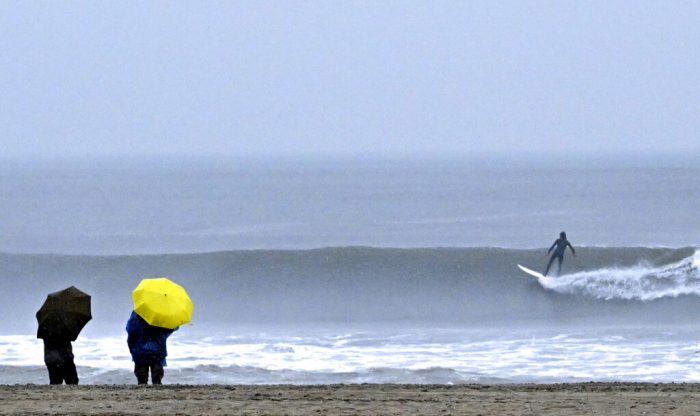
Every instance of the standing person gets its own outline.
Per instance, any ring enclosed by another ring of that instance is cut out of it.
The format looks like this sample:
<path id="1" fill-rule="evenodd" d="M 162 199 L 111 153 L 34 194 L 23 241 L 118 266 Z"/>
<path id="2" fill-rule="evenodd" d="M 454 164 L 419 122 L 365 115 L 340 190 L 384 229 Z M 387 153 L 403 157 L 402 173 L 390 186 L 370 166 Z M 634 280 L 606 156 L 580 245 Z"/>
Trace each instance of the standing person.
<path id="1" fill-rule="evenodd" d="M 162 384 L 162 379 L 164 375 L 164 368 L 166 365 L 167 349 L 166 344 L 167 338 L 178 328 L 172 329 L 157 327 L 150 325 L 140 316 L 133 311 L 127 323 L 126 328 L 128 335 L 127 341 L 134 365 L 134 373 L 139 384 L 147 384 L 150 369 L 152 384 L 157 385 Z"/>
<path id="2" fill-rule="evenodd" d="M 72 351 L 72 347 L 70 339 L 64 338 L 44 338 L 44 361 L 49 373 L 49 380 L 51 385 L 59 385 L 63 383 L 77 385 L 79 381 Z"/>
<path id="3" fill-rule="evenodd" d="M 554 260 L 554 259 L 558 259 L 558 270 L 557 275 L 561 274 L 561 270 L 563 259 L 564 254 L 567 247 L 571 249 L 573 255 L 576 257 L 575 250 L 567 239 L 566 233 L 563 231 L 561 231 L 559 237 L 547 251 L 547 255 L 554 250 L 554 251 L 543 274 L 546 276 L 547 275 Z"/>
<path id="4" fill-rule="evenodd" d="M 50 293 L 36 314 L 38 327 L 37 332 L 37 338 L 42 339 L 44 346 L 44 361 L 49 373 L 49 380 L 51 385 L 70 384 L 78 384 L 79 380 L 77 374 L 71 342 L 76 340 L 84 326 L 92 319 L 91 310 L 91 296 L 72 286 L 60 291 Z"/>

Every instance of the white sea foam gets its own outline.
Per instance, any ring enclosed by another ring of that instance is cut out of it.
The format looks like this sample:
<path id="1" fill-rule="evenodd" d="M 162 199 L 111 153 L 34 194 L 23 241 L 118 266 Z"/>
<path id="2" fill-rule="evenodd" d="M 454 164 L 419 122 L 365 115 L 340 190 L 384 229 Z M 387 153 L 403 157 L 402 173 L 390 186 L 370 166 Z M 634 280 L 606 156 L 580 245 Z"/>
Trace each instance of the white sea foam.
<path id="1" fill-rule="evenodd" d="M 608 329 L 551 330 L 512 330 L 420 329 L 401 331 L 374 331 L 294 333 L 241 333 L 235 336 L 213 336 L 205 339 L 185 333 L 174 335 L 170 341 L 166 381 L 170 383 L 297 383 L 361 383 L 365 382 L 424 383 L 455 383 L 521 381 L 539 382 L 588 380 L 673 381 L 700 381 L 699 364 L 700 329 L 678 328 L 661 331 L 648 328 Z M 90 384 L 133 383 L 132 365 L 123 336 L 80 339 L 73 344 L 82 383 Z M 0 383 L 46 383 L 46 375 L 43 367 L 41 341 L 31 336 L 0 336 Z"/>
<path id="2" fill-rule="evenodd" d="M 676 297 L 682 295 L 700 295 L 700 251 L 696 251 L 693 255 L 676 263 L 658 267 L 642 264 L 633 267 L 621 268 L 605 268 L 589 271 L 580 272 L 556 277 L 547 276 L 539 279 L 542 286 L 560 293 L 573 294 L 581 294 L 601 299 L 611 300 L 616 299 L 639 300 L 645 301 L 668 297 Z"/>

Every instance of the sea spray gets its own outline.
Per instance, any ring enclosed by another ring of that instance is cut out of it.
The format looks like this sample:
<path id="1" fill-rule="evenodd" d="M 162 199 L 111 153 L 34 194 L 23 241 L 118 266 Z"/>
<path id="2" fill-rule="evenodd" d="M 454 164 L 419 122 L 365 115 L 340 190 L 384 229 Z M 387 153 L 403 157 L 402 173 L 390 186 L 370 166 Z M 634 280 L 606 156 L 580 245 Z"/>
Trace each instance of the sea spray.
<path id="1" fill-rule="evenodd" d="M 676 297 L 682 295 L 700 295 L 700 251 L 696 251 L 693 255 L 673 264 L 658 266 L 649 265 L 647 261 L 631 267 L 611 267 L 579 272 L 556 277 L 549 276 L 539 279 L 542 286 L 560 293 L 590 296 L 596 298 L 608 300 L 618 299 L 647 301 L 667 297 Z"/>

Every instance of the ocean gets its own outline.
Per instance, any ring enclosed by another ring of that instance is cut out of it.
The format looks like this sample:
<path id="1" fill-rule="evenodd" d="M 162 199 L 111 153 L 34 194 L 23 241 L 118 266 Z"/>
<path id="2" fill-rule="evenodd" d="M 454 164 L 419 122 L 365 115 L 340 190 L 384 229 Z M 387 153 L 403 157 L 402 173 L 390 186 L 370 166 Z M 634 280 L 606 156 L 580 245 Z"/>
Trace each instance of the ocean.
<path id="1" fill-rule="evenodd" d="M 41 342 L 35 338 L 35 313 L 50 292 L 74 285 L 92 295 L 93 318 L 73 346 L 82 384 L 135 383 L 123 328 L 132 309 L 130 293 L 142 278 L 166 276 L 186 287 L 195 304 L 194 319 L 171 336 L 165 383 L 489 383 L 584 381 L 700 381 L 700 258 L 699 243 L 700 169 L 691 162 L 593 160 L 565 166 L 554 163 L 464 160 L 233 160 L 164 161 L 134 160 L 7 162 L 0 169 L 0 283 L 0 383 L 47 383 Z M 518 270 L 517 263 L 540 271 L 547 264 L 546 250 L 563 229 L 576 249 L 577 257 L 567 254 L 562 275 L 537 280 Z"/>

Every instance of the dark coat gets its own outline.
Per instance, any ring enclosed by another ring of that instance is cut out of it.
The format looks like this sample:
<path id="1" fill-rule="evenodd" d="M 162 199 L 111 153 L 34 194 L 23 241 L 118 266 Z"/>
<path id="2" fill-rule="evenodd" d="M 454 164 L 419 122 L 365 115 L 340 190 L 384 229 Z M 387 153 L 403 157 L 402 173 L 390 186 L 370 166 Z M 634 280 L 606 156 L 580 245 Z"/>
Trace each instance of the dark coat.
<path id="1" fill-rule="evenodd" d="M 134 362 L 141 365 L 159 362 L 161 365 L 166 366 L 166 358 L 167 354 L 166 341 L 169 336 L 177 329 L 169 329 L 152 326 L 137 314 L 133 311 L 127 323 L 126 328 L 128 335 L 127 342 Z"/>
<path id="2" fill-rule="evenodd" d="M 70 339 L 50 338 L 44 338 L 44 361 L 46 365 L 61 366 L 73 362 L 74 356 L 72 352 L 72 347 Z"/>

